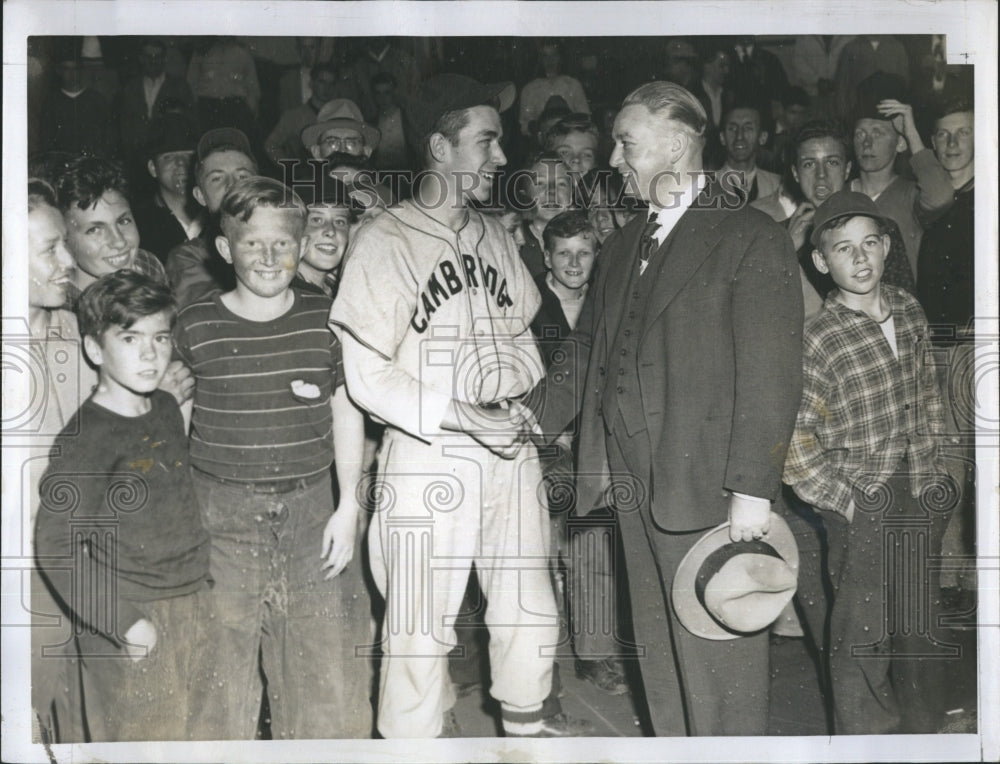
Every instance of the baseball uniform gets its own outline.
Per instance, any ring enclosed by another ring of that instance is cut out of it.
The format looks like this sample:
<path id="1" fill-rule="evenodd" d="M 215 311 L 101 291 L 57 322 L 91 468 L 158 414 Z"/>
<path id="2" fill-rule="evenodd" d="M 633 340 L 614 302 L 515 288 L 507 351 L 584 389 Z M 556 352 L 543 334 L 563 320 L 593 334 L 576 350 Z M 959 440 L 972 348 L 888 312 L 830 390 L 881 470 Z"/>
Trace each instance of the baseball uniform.
<path id="1" fill-rule="evenodd" d="M 550 692 L 552 667 L 551 646 L 558 641 L 556 606 L 547 567 L 548 521 L 537 451 L 526 443 L 512 460 L 498 457 L 465 433 L 443 431 L 439 425 L 452 399 L 490 407 L 529 392 L 543 375 L 543 366 L 529 326 L 541 300 L 511 238 L 498 221 L 470 209 L 458 232 L 436 221 L 409 201 L 364 224 L 354 237 L 330 320 L 334 330 L 345 329 L 345 359 L 355 358 L 347 375 L 351 397 L 389 425 L 380 454 L 376 511 L 369 539 L 373 575 L 386 600 L 378 728 L 385 737 L 434 737 L 441 732 L 442 716 L 456 701 L 445 658 L 455 642 L 454 626 L 473 561 L 488 603 L 484 619 L 490 630 L 491 694 L 503 704 L 505 714 L 538 707 Z"/>

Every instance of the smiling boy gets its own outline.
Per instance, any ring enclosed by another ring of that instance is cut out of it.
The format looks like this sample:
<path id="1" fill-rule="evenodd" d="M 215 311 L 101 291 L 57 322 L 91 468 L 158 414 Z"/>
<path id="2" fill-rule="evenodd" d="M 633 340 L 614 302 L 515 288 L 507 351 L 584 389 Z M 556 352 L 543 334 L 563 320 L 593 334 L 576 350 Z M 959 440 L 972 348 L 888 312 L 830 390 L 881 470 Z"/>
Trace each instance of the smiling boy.
<path id="1" fill-rule="evenodd" d="M 67 244 L 76 264 L 75 285 L 81 290 L 102 276 L 120 269 L 130 269 L 148 276 L 164 284 L 168 283 L 164 268 L 155 256 L 139 247 L 140 237 L 130 205 L 126 180 L 121 167 L 112 161 L 89 156 L 80 156 L 69 163 L 56 182 L 58 200 L 67 228 Z"/>
<path id="2" fill-rule="evenodd" d="M 235 271 L 236 285 L 231 291 L 215 292 L 180 311 L 174 339 L 178 354 L 190 365 L 197 381 L 191 421 L 191 457 L 195 490 L 212 543 L 211 572 L 215 584 L 209 601 L 214 617 L 205 625 L 199 645 L 215 675 L 196 678 L 200 691 L 191 704 L 197 739 L 254 739 L 263 686 L 257 656 L 269 689 L 272 735 L 277 738 L 367 737 L 371 729 L 368 658 L 355 656 L 355 647 L 368 641 L 368 603 L 356 554 L 360 506 L 357 497 L 363 438 L 362 414 L 352 406 L 342 382 L 340 343 L 325 325 L 332 301 L 326 296 L 291 288 L 304 242 L 306 209 L 301 199 L 276 180 L 253 176 L 237 182 L 221 201 L 217 252 Z M 339 500 L 335 511 L 330 471 L 336 441 Z"/>

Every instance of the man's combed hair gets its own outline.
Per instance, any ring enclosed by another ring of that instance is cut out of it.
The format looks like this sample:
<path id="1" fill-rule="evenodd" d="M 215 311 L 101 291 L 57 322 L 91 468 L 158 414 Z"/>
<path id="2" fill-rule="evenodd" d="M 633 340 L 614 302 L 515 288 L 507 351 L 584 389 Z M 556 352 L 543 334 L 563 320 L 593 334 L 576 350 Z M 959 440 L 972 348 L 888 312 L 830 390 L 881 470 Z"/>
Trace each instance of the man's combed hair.
<path id="1" fill-rule="evenodd" d="M 223 231 L 228 237 L 234 221 L 247 222 L 255 210 L 261 207 L 267 207 L 285 210 L 298 216 L 300 227 L 304 229 L 306 214 L 306 207 L 303 201 L 293 190 L 276 180 L 261 176 L 255 176 L 238 181 L 223 198 L 220 209 L 220 223 Z"/>
<path id="2" fill-rule="evenodd" d="M 43 206 L 49 206 L 56 207 L 56 195 L 55 191 L 49 183 L 39 178 L 29 178 L 28 183 L 28 211 L 29 213 Z"/>
<path id="3" fill-rule="evenodd" d="M 624 100 L 622 106 L 643 105 L 652 113 L 683 125 L 696 135 L 703 138 L 708 121 L 704 107 L 697 98 L 681 85 L 664 81 L 655 81 L 643 85 L 632 91 Z"/>
<path id="4" fill-rule="evenodd" d="M 107 191 L 116 191 L 128 200 L 128 186 L 123 168 L 118 162 L 92 156 L 82 155 L 69 161 L 58 176 L 55 185 L 59 209 L 65 212 L 75 206 L 82 210 L 92 208 Z"/>
<path id="5" fill-rule="evenodd" d="M 546 251 L 552 251 L 553 243 L 556 238 L 568 239 L 583 234 L 589 235 L 597 244 L 597 239 L 586 211 L 582 210 L 569 210 L 559 214 L 550 220 L 543 231 L 543 240 Z"/>
<path id="6" fill-rule="evenodd" d="M 171 327 L 177 313 L 177 304 L 169 287 L 147 276 L 128 269 L 122 269 L 113 273 L 104 275 L 85 289 L 79 297 L 76 307 L 80 335 L 94 338 L 100 343 L 105 333 L 112 325 L 127 329 L 141 318 L 167 311 Z"/>

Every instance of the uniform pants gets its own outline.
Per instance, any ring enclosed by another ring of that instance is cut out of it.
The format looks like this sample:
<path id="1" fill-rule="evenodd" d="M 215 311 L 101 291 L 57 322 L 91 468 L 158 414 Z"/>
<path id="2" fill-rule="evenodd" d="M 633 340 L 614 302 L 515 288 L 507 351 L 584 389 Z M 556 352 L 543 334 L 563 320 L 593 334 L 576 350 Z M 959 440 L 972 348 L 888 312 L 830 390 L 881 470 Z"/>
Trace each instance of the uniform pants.
<path id="1" fill-rule="evenodd" d="M 380 452 L 375 515 L 369 539 L 373 578 L 386 599 L 377 727 L 385 738 L 436 737 L 441 731 L 443 713 L 455 705 L 455 691 L 448 674 L 447 654 L 456 643 L 454 620 L 460 609 L 473 562 L 487 602 L 484 619 L 490 635 L 491 696 L 516 709 L 536 707 L 550 694 L 554 648 L 558 639 L 557 611 L 548 570 L 549 525 L 537 452 L 526 444 L 512 460 L 501 459 L 466 436 L 445 437 L 426 443 L 389 429 Z"/>
<path id="2" fill-rule="evenodd" d="M 613 478 L 635 480 L 643 497 L 634 507 L 617 508 L 632 605 L 635 641 L 639 651 L 638 661 L 652 725 L 656 736 L 724 736 L 765 734 L 767 726 L 769 671 L 767 631 L 758 635 L 722 641 L 707 640 L 693 635 L 680 624 L 673 610 L 670 594 L 676 569 L 687 552 L 708 530 L 679 533 L 664 532 L 653 520 L 649 501 L 650 447 L 647 430 L 629 436 L 619 416 L 607 436 L 608 459 Z"/>
<path id="3" fill-rule="evenodd" d="M 196 707 L 195 739 L 254 739 L 257 728 L 263 682 L 266 678 L 273 739 L 368 738 L 371 733 L 369 634 L 370 603 L 363 581 L 360 548 L 342 574 L 327 581 L 321 568 L 321 536 L 334 507 L 329 475 L 294 491 L 279 495 L 256 493 L 251 487 L 220 482 L 194 471 L 194 485 L 212 545 L 210 571 L 215 586 L 208 592 L 208 613 L 199 630 L 202 663 L 193 701 Z"/>

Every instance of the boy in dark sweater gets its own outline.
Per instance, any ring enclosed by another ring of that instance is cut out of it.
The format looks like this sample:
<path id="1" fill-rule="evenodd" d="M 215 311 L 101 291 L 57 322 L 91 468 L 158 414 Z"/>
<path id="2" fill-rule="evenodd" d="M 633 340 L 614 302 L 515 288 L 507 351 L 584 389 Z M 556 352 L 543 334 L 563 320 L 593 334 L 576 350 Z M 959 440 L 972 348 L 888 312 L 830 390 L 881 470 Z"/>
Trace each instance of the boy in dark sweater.
<path id="1" fill-rule="evenodd" d="M 119 270 L 96 281 L 80 295 L 79 326 L 87 355 L 99 369 L 99 384 L 55 441 L 50 465 L 40 485 L 41 505 L 37 520 L 36 549 L 39 566 L 76 624 L 83 663 L 84 694 L 91 739 L 99 742 L 187 739 L 188 681 L 194 655 L 191 645 L 202 591 L 207 586 L 209 545 L 194 496 L 182 415 L 172 395 L 157 389 L 171 359 L 171 329 L 176 306 L 168 287 L 133 271 Z"/>

